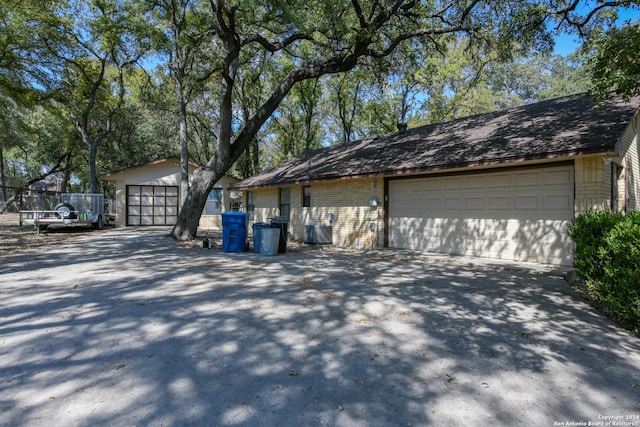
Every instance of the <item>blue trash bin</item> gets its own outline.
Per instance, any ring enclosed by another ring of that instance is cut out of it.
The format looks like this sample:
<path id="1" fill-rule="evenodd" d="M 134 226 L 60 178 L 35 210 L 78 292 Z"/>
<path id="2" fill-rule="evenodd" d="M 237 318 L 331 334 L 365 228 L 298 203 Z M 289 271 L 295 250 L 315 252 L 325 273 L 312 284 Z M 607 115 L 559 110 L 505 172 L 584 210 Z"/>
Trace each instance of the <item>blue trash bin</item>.
<path id="1" fill-rule="evenodd" d="M 268 223 L 259 222 L 252 225 L 253 233 L 253 253 L 261 253 L 261 248 L 262 230 L 271 227 Z"/>
<path id="2" fill-rule="evenodd" d="M 222 248 L 224 252 L 247 252 L 248 222 L 249 214 L 241 212 L 223 212 L 222 217 L 223 237 Z"/>

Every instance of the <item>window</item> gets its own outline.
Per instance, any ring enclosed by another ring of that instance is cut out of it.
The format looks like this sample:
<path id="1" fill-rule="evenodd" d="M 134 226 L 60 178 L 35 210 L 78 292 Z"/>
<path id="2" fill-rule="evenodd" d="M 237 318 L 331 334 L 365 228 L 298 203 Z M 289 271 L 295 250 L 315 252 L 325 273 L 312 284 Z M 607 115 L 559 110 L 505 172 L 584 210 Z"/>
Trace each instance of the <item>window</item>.
<path id="1" fill-rule="evenodd" d="M 205 207 L 205 215 L 220 215 L 222 212 L 222 189 L 214 188 L 208 195 Z"/>
<path id="2" fill-rule="evenodd" d="M 280 188 L 280 199 L 279 203 L 280 209 L 280 216 L 284 217 L 289 218 L 290 212 L 290 188 Z"/>
<path id="3" fill-rule="evenodd" d="M 303 191 L 303 195 L 302 199 L 303 203 L 302 206 L 305 207 L 310 207 L 311 205 L 311 187 L 309 186 L 304 186 L 302 187 Z"/>
<path id="4" fill-rule="evenodd" d="M 250 214 L 251 213 L 255 212 L 254 193 L 253 191 L 248 191 L 247 194 L 247 210 Z"/>

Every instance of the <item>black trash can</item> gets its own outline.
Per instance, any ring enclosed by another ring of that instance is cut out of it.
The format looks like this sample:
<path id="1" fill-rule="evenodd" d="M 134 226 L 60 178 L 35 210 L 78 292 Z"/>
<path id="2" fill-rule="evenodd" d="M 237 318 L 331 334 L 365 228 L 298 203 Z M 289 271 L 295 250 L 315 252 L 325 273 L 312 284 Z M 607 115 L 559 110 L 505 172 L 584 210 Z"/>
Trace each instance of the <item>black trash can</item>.
<path id="1" fill-rule="evenodd" d="M 282 217 L 274 217 L 269 219 L 271 228 L 276 228 L 280 229 L 280 236 L 278 248 L 278 253 L 286 253 L 288 229 L 288 218 Z"/>

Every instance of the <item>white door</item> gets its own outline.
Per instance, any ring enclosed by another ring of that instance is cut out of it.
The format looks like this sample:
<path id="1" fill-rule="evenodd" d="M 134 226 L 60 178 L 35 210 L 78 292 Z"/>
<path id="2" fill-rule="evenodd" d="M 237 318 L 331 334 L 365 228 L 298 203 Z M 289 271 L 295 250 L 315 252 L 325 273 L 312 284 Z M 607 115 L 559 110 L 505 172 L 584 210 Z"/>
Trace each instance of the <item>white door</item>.
<path id="1" fill-rule="evenodd" d="M 451 175 L 427 178 L 389 180 L 389 246 L 391 247 L 542 263 L 570 265 L 572 261 L 573 246 L 566 230 L 574 215 L 574 174 L 572 166 L 563 166 L 458 175 Z"/>

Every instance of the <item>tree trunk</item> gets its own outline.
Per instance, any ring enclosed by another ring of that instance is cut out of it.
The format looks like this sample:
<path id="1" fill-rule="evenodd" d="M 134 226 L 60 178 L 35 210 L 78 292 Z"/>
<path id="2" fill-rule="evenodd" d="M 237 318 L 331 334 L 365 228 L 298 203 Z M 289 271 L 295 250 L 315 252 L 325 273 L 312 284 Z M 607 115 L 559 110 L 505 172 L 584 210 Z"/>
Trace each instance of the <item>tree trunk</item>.
<path id="1" fill-rule="evenodd" d="M 68 192 L 68 187 L 71 180 L 71 171 L 72 167 L 71 154 L 72 153 L 68 152 L 64 159 L 64 166 L 63 175 L 59 190 L 62 194 Z"/>
<path id="2" fill-rule="evenodd" d="M 97 144 L 93 142 L 84 131 L 82 137 L 89 150 L 89 193 L 100 193 L 100 183 L 98 180 L 98 169 L 96 165 L 98 156 L 98 148 Z"/>
<path id="3" fill-rule="evenodd" d="M 68 188 L 71 176 L 71 169 L 66 169 L 63 174 L 63 178 L 61 182 L 60 189 L 61 193 L 66 193 L 68 190 Z"/>
<path id="4" fill-rule="evenodd" d="M 189 158 L 187 140 L 187 120 L 186 103 L 184 96 L 181 78 L 179 78 L 176 84 L 176 94 L 178 106 L 179 118 L 179 131 L 180 153 L 180 202 L 183 203 L 187 196 L 189 189 L 189 169 L 188 171 Z"/>
<path id="5" fill-rule="evenodd" d="M 3 151 L 4 149 L 2 145 L 0 145 L 0 185 L 1 189 L 0 196 L 0 202 L 4 202 L 7 199 L 6 180 L 4 165 L 4 160 Z"/>
<path id="6" fill-rule="evenodd" d="M 97 176 L 97 153 L 98 143 L 90 137 L 87 126 L 88 119 L 84 118 L 83 122 L 78 122 L 76 125 L 77 129 L 80 133 L 83 141 L 88 149 L 88 167 L 89 189 L 89 193 L 100 193 L 100 185 Z"/>
<path id="7" fill-rule="evenodd" d="M 260 157 L 259 152 L 260 154 L 258 139 L 254 138 L 251 145 L 252 164 L 252 168 L 253 174 L 257 173 L 259 171 L 260 165 Z"/>
<path id="8" fill-rule="evenodd" d="M 227 172 L 217 173 L 213 170 L 206 167 L 197 168 L 193 173 L 193 178 L 183 205 L 178 219 L 170 235 L 175 239 L 182 241 L 191 240 L 196 237 L 201 214 L 204 209 L 207 197 L 216 182 Z"/>

